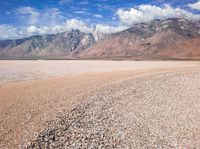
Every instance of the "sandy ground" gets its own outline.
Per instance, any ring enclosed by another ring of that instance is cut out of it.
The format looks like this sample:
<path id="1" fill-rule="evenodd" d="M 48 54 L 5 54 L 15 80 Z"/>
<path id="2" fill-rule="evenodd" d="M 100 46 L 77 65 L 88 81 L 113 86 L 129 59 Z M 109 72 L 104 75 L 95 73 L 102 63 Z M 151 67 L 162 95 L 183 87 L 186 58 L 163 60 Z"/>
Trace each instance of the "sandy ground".
<path id="1" fill-rule="evenodd" d="M 0 148 L 21 148 L 31 140 L 34 140 L 43 129 L 48 128 L 48 122 L 50 122 L 64 111 L 70 111 L 90 95 L 100 93 L 99 89 L 117 82 L 117 86 L 119 87 L 122 82 L 129 80 L 134 80 L 139 77 L 142 78 L 151 75 L 157 75 L 158 73 L 181 72 L 183 73 L 188 72 L 198 71 L 199 66 L 199 62 L 174 62 L 170 61 L 166 62 L 148 62 L 108 61 L 0 61 L 0 121 Z M 198 97 L 195 96 L 194 105 L 192 101 L 184 100 L 185 105 L 188 101 L 191 109 L 196 104 Z M 194 83 L 195 87 L 193 88 L 198 88 L 197 84 L 197 80 L 191 80 L 190 85 Z M 173 100 L 179 99 L 179 96 L 172 94 Z M 159 99 L 163 99 L 168 96 L 165 92 Z M 117 88 L 118 92 L 122 90 L 125 95 L 128 91 Z M 131 84 L 127 83 L 129 88 L 135 84 Z M 184 77 L 182 80 L 177 80 L 177 82 L 184 81 Z M 158 90 L 159 86 L 158 82 L 158 87 L 153 89 Z M 144 80 L 142 82 L 138 84 L 144 84 Z M 191 93 L 189 89 L 187 93 L 187 94 Z M 155 117 L 155 122 L 159 122 L 158 121 Z M 189 77 L 186 77 L 190 83 Z M 134 107 L 134 101 L 131 105 Z M 167 87 L 170 88 L 165 81 Z M 131 95 L 135 95 L 133 91 Z M 198 126 L 195 130 L 199 130 Z M 178 76 L 173 78 L 180 78 Z M 150 82 L 152 86 L 154 83 Z M 199 123 L 198 119 L 195 120 Z M 175 94 L 181 94 L 179 92 Z M 183 96 L 187 98 L 187 95 Z M 196 117 L 192 119 L 194 121 Z"/>
<path id="2" fill-rule="evenodd" d="M 133 61 L 80 61 L 72 61 L 61 61 L 63 60 L 57 61 L 47 61 L 43 60 L 33 61 L 8 61 L 4 60 L 6 61 L 0 61 L 0 84 L 13 81 L 17 81 L 34 79 L 38 79 L 57 76 L 79 74 L 91 72 L 104 72 L 129 70 L 140 70 L 156 68 L 166 68 L 193 65 L 193 63 L 184 62 L 162 62 L 156 61 L 158 62 L 146 61 L 135 62 Z"/>

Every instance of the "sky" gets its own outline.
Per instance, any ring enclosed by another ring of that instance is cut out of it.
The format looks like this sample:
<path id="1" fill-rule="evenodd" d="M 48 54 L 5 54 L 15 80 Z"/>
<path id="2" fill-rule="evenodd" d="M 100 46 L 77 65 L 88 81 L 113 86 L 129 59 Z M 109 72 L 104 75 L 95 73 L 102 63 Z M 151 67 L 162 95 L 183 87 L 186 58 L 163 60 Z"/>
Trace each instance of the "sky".
<path id="1" fill-rule="evenodd" d="M 41 34 L 55 34 L 61 32 L 68 31 L 74 29 L 78 29 L 83 32 L 94 32 L 94 31 L 106 33 L 111 33 L 120 31 L 128 28 L 133 26 L 137 23 L 142 23 L 151 21 L 155 19 L 180 18 L 184 18 L 193 21 L 200 21 L 200 0 L 131 0 L 0 0 L 0 40 L 9 39 L 14 39 L 28 37 L 34 35 Z"/>

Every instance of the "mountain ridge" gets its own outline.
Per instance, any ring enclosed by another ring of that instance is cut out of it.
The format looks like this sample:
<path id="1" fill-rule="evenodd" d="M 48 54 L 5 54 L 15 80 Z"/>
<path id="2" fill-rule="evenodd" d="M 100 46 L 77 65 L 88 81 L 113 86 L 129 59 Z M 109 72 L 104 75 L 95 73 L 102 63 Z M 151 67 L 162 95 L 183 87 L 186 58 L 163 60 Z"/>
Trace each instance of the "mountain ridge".
<path id="1" fill-rule="evenodd" d="M 56 34 L 38 35 L 21 39 L 11 40 L 6 40 L 0 41 L 0 57 L 4 57 L 2 56 L 8 57 L 19 58 L 17 57 L 26 58 L 32 58 L 59 57 L 65 55 L 69 58 L 74 53 L 78 53 L 78 52 L 87 48 L 95 42 L 101 39 L 101 37 L 97 37 L 99 36 L 97 34 L 95 38 L 91 33 L 85 33 L 81 32 L 78 30 L 71 30 L 73 31 L 69 31 L 61 33 Z"/>
<path id="2" fill-rule="evenodd" d="M 120 57 L 127 58 L 131 57 L 137 59 L 200 59 L 200 22 L 191 22 L 185 19 L 171 18 L 172 19 L 158 20 L 154 20 L 150 22 L 136 24 L 132 27 L 123 31 L 115 33 L 110 34 L 96 33 L 98 32 L 87 33 L 81 32 L 78 30 L 74 30 L 61 33 L 44 35 L 38 35 L 26 38 L 14 40 L 0 40 L 0 59 L 15 59 L 19 58 L 28 59 L 84 59 L 109 58 Z"/>
<path id="3" fill-rule="evenodd" d="M 196 59 L 196 58 L 200 59 L 200 48 L 197 40 L 200 44 L 200 30 L 199 23 L 194 23 L 189 21 L 185 19 L 168 19 L 164 20 L 155 20 L 148 23 L 144 23 L 133 25 L 135 26 L 124 31 L 117 33 L 111 38 L 106 39 L 101 41 L 90 48 L 85 50 L 80 57 L 109 57 L 110 55 L 114 57 L 131 57 L 137 59 Z M 193 45 L 189 44 L 194 41 L 195 41 Z"/>

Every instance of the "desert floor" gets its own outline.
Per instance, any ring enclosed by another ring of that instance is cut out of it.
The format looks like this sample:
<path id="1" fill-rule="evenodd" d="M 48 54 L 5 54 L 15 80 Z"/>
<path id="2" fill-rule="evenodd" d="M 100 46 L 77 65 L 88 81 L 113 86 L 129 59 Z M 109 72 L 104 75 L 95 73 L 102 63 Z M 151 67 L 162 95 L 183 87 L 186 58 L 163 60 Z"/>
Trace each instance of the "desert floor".
<path id="1" fill-rule="evenodd" d="M 150 61 L 0 61 L 0 149 L 25 148 L 94 148 L 157 148 L 161 147 L 166 148 L 200 148 L 200 62 Z"/>

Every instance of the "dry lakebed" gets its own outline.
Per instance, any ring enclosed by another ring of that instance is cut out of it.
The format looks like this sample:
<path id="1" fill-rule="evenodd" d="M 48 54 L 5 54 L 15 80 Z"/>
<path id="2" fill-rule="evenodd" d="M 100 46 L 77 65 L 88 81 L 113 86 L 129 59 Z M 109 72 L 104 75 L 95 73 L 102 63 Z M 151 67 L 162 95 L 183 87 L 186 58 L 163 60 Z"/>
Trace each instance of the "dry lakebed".
<path id="1" fill-rule="evenodd" d="M 115 148 L 123 149 L 158 148 L 186 148 L 184 149 L 200 148 L 200 62 L 190 61 L 125 61 L 67 60 L 38 60 L 33 61 L 29 60 L 21 60 L 12 61 L 4 60 L 0 62 L 0 149 L 58 149 L 97 149 L 104 148 L 108 149 Z"/>

